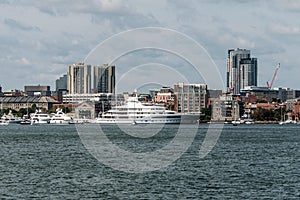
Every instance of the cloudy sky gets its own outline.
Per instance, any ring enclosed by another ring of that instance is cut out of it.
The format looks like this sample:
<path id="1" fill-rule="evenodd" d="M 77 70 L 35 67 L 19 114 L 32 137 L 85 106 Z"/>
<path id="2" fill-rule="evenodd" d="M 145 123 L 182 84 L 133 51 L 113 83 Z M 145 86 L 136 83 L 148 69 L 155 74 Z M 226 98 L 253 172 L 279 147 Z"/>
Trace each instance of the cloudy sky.
<path id="1" fill-rule="evenodd" d="M 167 46 L 171 49 L 150 48 L 141 45 L 138 50 L 121 54 L 117 59 L 110 60 L 100 55 L 107 53 L 101 44 L 108 39 L 112 38 L 116 35 L 124 32 L 147 27 L 161 27 L 163 30 L 159 39 L 150 34 L 140 34 L 136 32 L 133 34 L 137 41 L 159 41 L 163 42 L 162 38 L 169 39 L 175 46 L 181 45 L 194 56 L 203 53 L 188 47 L 191 43 L 181 40 L 174 35 L 170 38 L 168 34 L 170 30 L 186 37 L 203 47 L 203 50 L 217 67 L 222 79 L 225 80 L 227 50 L 234 48 L 245 48 L 251 50 L 252 57 L 257 57 L 259 64 L 259 86 L 266 86 L 266 81 L 271 80 L 278 61 L 281 65 L 274 86 L 279 86 L 299 89 L 300 60 L 298 55 L 300 51 L 300 1 L 294 0 L 268 0 L 264 1 L 256 0 L 249 1 L 241 0 L 222 1 L 218 0 L 192 0 L 188 1 L 176 0 L 56 0 L 49 1 L 33 0 L 0 0 L 0 61 L 1 65 L 0 74 L 0 83 L 4 90 L 13 89 L 23 89 L 24 85 L 50 85 L 54 90 L 56 79 L 67 72 L 67 65 L 81 61 L 89 61 L 89 56 L 93 50 L 98 53 L 101 60 L 91 64 L 111 63 L 117 65 L 117 79 L 122 86 L 121 90 L 132 90 L 139 86 L 131 84 L 130 79 L 138 80 L 140 86 L 150 84 L 167 85 L 171 86 L 175 82 L 203 82 L 207 77 L 198 79 L 186 59 L 177 54 L 172 51 L 174 47 Z M 126 37 L 121 41 L 113 43 L 112 49 L 123 49 L 119 45 L 129 46 L 134 42 Z M 217 74 L 211 74 L 213 78 Z"/>

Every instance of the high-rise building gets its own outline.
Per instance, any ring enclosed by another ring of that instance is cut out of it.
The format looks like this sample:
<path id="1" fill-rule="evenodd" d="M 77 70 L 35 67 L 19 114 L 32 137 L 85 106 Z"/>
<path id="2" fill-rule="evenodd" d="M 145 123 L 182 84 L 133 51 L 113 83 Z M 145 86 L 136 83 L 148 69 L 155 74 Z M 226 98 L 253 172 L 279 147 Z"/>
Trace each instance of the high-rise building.
<path id="1" fill-rule="evenodd" d="M 77 63 L 69 66 L 68 77 L 68 88 L 69 94 L 87 94 L 91 93 L 91 65 L 89 65 L 82 63 Z"/>
<path id="2" fill-rule="evenodd" d="M 180 113 L 200 113 L 203 108 L 206 108 L 207 104 L 207 85 L 205 84 L 188 84 L 180 83 L 174 85 L 175 103 L 175 111 L 179 112 Z"/>
<path id="3" fill-rule="evenodd" d="M 234 49 L 228 50 L 227 67 L 227 91 L 233 94 L 240 94 L 240 90 L 243 89 L 248 86 L 257 86 L 257 58 L 251 58 L 250 55 L 250 50 L 242 49 L 236 48 L 238 49 L 232 50 Z"/>
<path id="4" fill-rule="evenodd" d="M 66 74 L 64 75 L 58 79 L 56 81 L 56 91 L 67 91 L 68 87 L 68 75 Z"/>
<path id="5" fill-rule="evenodd" d="M 109 66 L 108 64 L 104 64 L 100 66 L 94 66 L 94 92 L 97 93 L 114 93 L 115 91 L 115 66 Z"/>
<path id="6" fill-rule="evenodd" d="M 54 98 L 55 96 L 57 101 L 58 100 L 60 102 L 64 101 L 63 100 L 63 95 L 66 94 L 67 94 L 68 90 L 68 75 L 66 74 L 64 75 L 58 79 L 56 81 L 56 90 L 53 94 Z"/>

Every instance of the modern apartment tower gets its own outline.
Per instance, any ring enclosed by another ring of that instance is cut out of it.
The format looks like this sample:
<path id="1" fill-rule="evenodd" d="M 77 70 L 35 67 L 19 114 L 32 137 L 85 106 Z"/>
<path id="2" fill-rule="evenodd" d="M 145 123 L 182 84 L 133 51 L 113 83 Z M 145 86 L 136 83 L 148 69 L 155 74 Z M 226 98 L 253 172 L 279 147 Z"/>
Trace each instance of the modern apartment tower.
<path id="1" fill-rule="evenodd" d="M 94 92 L 97 93 L 114 93 L 115 91 L 115 66 L 109 66 L 108 64 L 104 64 L 100 66 L 94 66 Z"/>
<path id="2" fill-rule="evenodd" d="M 68 88 L 69 94 L 87 94 L 91 93 L 91 65 L 87 65 L 83 63 L 77 63 L 69 66 L 68 77 Z"/>
<path id="3" fill-rule="evenodd" d="M 238 49 L 234 49 L 228 50 L 227 67 L 227 92 L 231 92 L 230 93 L 235 95 L 240 94 L 240 90 L 243 89 L 248 86 L 257 86 L 257 58 L 251 58 L 250 54 L 250 50 L 242 49 L 236 48 Z"/>

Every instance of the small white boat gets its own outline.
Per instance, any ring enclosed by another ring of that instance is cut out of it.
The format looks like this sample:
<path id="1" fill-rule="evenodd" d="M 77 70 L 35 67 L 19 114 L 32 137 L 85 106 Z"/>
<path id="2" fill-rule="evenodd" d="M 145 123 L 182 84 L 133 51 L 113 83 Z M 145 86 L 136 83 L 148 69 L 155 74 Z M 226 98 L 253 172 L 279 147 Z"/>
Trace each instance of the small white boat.
<path id="1" fill-rule="evenodd" d="M 232 122 L 233 126 L 238 126 L 236 125 L 241 124 L 240 120 L 233 120 Z"/>
<path id="2" fill-rule="evenodd" d="M 31 124 L 31 120 L 29 119 L 25 119 L 21 121 L 20 124 L 21 125 L 30 125 Z"/>
<path id="3" fill-rule="evenodd" d="M 57 110 L 56 108 L 56 113 L 52 116 L 50 120 L 50 124 L 68 124 L 72 123 L 72 118 L 68 116 L 59 108 Z"/>
<path id="4" fill-rule="evenodd" d="M 251 121 L 245 121 L 245 124 L 253 124 L 253 122 Z"/>
<path id="5" fill-rule="evenodd" d="M 294 120 L 291 120 L 289 119 L 285 121 L 280 121 L 279 123 L 280 125 L 287 124 L 296 124 L 298 123 Z"/>
<path id="6" fill-rule="evenodd" d="M 3 120 L 7 122 L 9 123 L 7 124 L 12 123 L 20 123 L 21 121 L 21 119 L 20 118 L 13 115 L 11 109 L 7 115 L 5 113 L 1 118 L 1 120 Z"/>

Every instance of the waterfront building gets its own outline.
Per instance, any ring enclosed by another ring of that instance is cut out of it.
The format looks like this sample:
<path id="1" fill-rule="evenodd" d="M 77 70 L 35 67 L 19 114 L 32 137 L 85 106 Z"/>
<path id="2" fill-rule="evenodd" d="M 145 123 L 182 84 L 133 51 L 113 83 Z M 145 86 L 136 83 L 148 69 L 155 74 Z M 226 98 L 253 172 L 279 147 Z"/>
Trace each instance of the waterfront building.
<path id="1" fill-rule="evenodd" d="M 67 94 L 63 95 L 63 105 L 68 104 L 68 105 L 72 105 L 73 108 L 75 108 L 75 112 L 76 118 L 81 118 L 86 115 L 87 116 L 91 116 L 89 117 L 93 118 L 98 115 L 99 112 L 103 113 L 104 112 L 108 110 L 113 106 L 118 106 L 123 105 L 126 101 L 129 95 L 125 93 L 123 94 L 101 93 L 94 93 L 92 94 Z M 94 112 L 91 112 L 91 106 L 88 105 L 92 105 L 93 111 Z M 86 114 L 88 113 L 92 113 L 93 114 Z M 85 111 L 88 110 L 90 111 Z"/>
<path id="2" fill-rule="evenodd" d="M 57 104 L 58 102 L 51 98 L 46 96 L 41 96 L 43 97 L 37 96 L 26 96 L 12 97 L 6 96 L 8 97 L 0 97 L 0 101 L 2 104 L 3 109 L 9 109 L 19 111 L 21 108 L 26 109 L 33 106 L 34 105 L 38 108 L 42 109 L 47 110 L 52 108 L 54 104 Z"/>
<path id="3" fill-rule="evenodd" d="M 294 105 L 293 109 L 293 113 L 295 117 L 295 118 L 298 122 L 300 118 L 300 101 L 298 98 Z"/>
<path id="4" fill-rule="evenodd" d="M 114 94 L 110 93 L 91 93 L 89 94 L 67 94 L 63 95 L 63 103 L 66 104 L 76 104 L 81 103 L 86 101 L 90 101 L 93 102 L 98 101 L 102 99 L 113 99 Z"/>
<path id="5" fill-rule="evenodd" d="M 189 84 L 179 83 L 174 85 L 175 103 L 175 111 L 179 112 L 180 113 L 201 113 L 202 109 L 207 107 L 207 85 L 205 84 Z"/>
<path id="6" fill-rule="evenodd" d="M 77 107 L 76 105 L 75 112 L 75 119 L 94 119 L 96 117 L 95 112 L 95 103 L 93 102 L 88 101 L 80 103 Z"/>
<path id="7" fill-rule="evenodd" d="M 154 103 L 159 104 L 162 106 L 163 106 L 168 110 L 174 110 L 175 97 L 174 93 L 174 89 L 169 87 L 162 87 L 156 94 L 154 98 Z"/>
<path id="8" fill-rule="evenodd" d="M 94 66 L 94 92 L 97 93 L 114 93 L 115 91 L 115 66 L 109 66 L 108 64 L 104 64 L 100 66 Z"/>
<path id="9" fill-rule="evenodd" d="M 238 49 L 232 49 L 228 50 L 227 67 L 227 92 L 229 92 L 235 95 L 236 95 L 240 94 L 240 90 L 246 88 L 244 87 L 253 86 L 257 86 L 257 58 L 251 58 L 250 51 L 251 50 L 242 49 L 236 48 Z"/>
<path id="10" fill-rule="evenodd" d="M 168 87 L 164 87 L 160 89 L 157 93 L 154 98 L 154 102 L 157 103 L 166 103 L 172 101 L 174 101 L 174 90 L 172 88 Z"/>
<path id="11" fill-rule="evenodd" d="M 69 66 L 68 75 L 68 88 L 69 94 L 87 94 L 91 93 L 91 65 L 89 65 L 82 63 L 77 63 Z"/>
<path id="12" fill-rule="evenodd" d="M 51 93 L 50 86 L 45 86 L 37 85 L 35 86 L 24 86 L 24 90 L 26 95 L 29 96 L 51 96 Z"/>
<path id="13" fill-rule="evenodd" d="M 220 94 L 219 98 L 213 99 L 212 103 L 211 101 L 212 111 L 212 115 L 211 120 L 217 122 L 223 122 L 228 121 L 239 120 L 242 107 L 240 104 L 241 102 L 236 99 L 233 95 L 228 93 L 225 93 L 221 95 Z"/>

